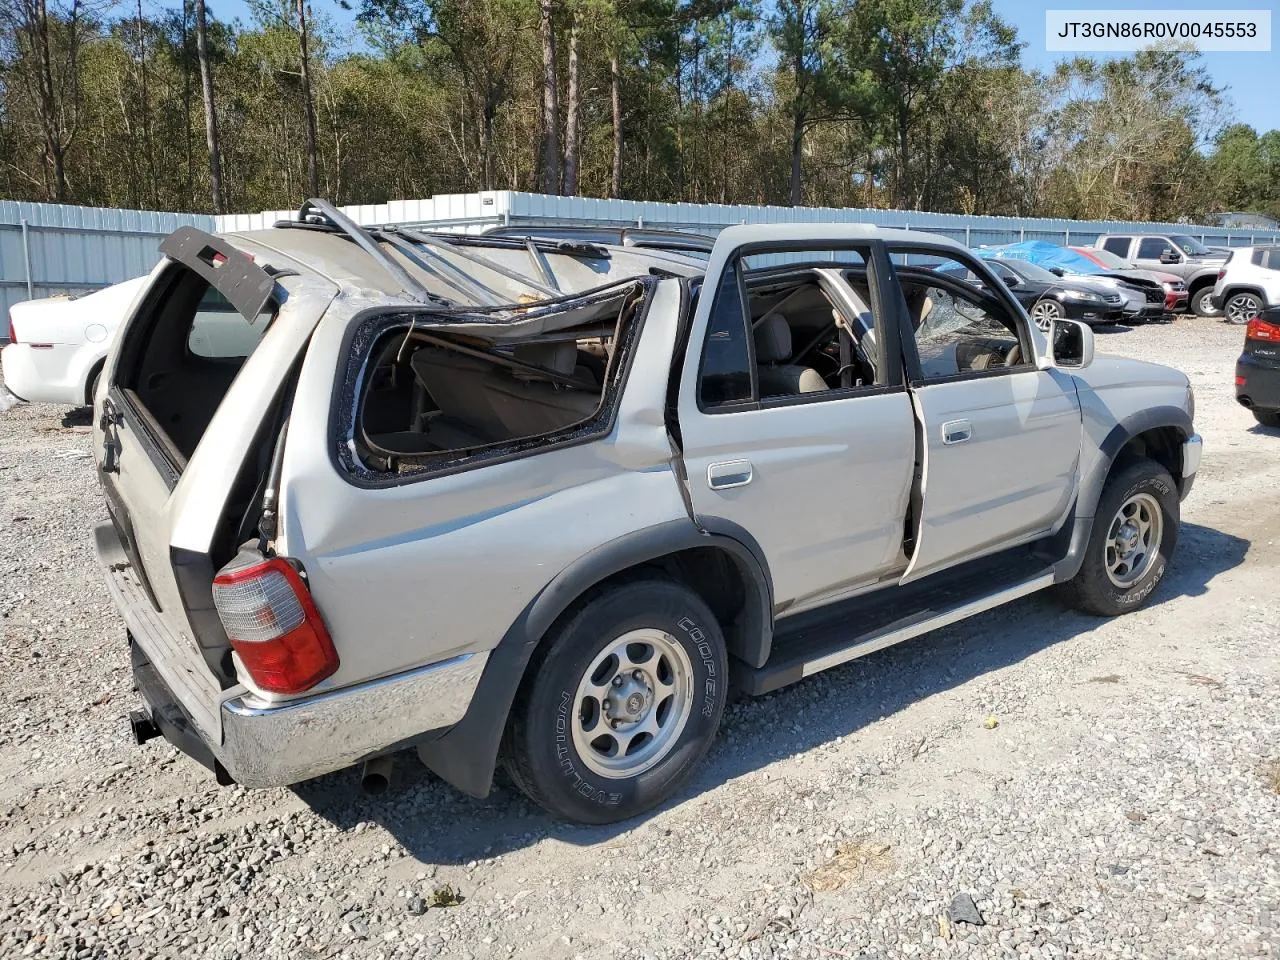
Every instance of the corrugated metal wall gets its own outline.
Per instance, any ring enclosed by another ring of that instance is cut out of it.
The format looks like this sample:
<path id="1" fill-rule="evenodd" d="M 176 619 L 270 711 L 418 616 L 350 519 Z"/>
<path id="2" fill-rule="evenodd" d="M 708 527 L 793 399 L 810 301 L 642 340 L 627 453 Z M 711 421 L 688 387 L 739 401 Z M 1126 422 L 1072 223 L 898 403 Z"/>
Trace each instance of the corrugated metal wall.
<path id="1" fill-rule="evenodd" d="M 1280 239 L 1280 233 L 1183 224 L 1000 217 L 851 208 L 762 206 L 671 203 L 552 196 L 508 191 L 491 191 L 471 194 L 445 195 L 423 200 L 343 207 L 357 223 L 421 225 L 477 232 L 491 225 L 535 226 L 542 223 L 570 220 L 586 224 L 625 224 L 708 233 L 739 223 L 846 222 L 925 230 L 943 234 L 972 246 L 1038 239 L 1061 244 L 1089 245 L 1104 232 L 1174 232 L 1193 236 L 1211 245 L 1240 246 Z M 231 215 L 218 218 L 218 229 L 224 231 L 268 228 L 275 220 L 296 218 L 296 211 L 268 211 L 258 214 Z"/>
<path id="2" fill-rule="evenodd" d="M 0 302 L 5 320 L 0 325 L 0 339 L 7 327 L 8 306 L 19 301 L 65 293 L 81 293 L 147 273 L 158 260 L 157 245 L 162 238 L 185 223 L 214 230 L 213 216 L 0 201 Z"/>
<path id="3" fill-rule="evenodd" d="M 996 217 L 848 208 L 796 208 L 761 206 L 669 203 L 549 196 L 508 191 L 488 191 L 342 208 L 357 222 L 368 225 L 394 223 L 477 233 L 492 225 L 536 226 L 546 222 L 570 220 L 588 224 L 629 224 L 712 233 L 728 225 L 746 223 L 845 222 L 917 229 L 941 233 L 972 246 L 1036 239 L 1065 244 L 1091 244 L 1100 233 L 1143 231 L 1188 233 L 1212 245 L 1241 246 L 1280 239 L 1278 233 L 1188 225 Z M 141 275 L 155 264 L 159 240 L 184 223 L 223 232 L 268 227 L 277 220 L 296 217 L 296 209 L 214 217 L 210 216 L 0 201 L 0 303 L 6 315 L 10 304 L 33 297 L 82 292 Z"/>

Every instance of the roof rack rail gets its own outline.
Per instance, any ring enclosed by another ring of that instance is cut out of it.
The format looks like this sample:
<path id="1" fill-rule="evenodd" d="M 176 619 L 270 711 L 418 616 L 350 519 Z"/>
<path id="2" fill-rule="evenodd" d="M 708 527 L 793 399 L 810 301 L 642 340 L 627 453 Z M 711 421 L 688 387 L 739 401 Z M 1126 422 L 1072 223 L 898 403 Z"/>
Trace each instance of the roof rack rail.
<path id="1" fill-rule="evenodd" d="M 327 201 L 319 198 L 309 198 L 301 205 L 297 225 L 308 226 L 307 216 L 317 215 L 328 221 L 336 230 L 346 235 L 391 275 L 401 286 L 401 291 L 407 298 L 416 302 L 433 302 L 445 305 L 453 305 L 447 299 L 431 293 L 379 247 L 377 239 Z"/>

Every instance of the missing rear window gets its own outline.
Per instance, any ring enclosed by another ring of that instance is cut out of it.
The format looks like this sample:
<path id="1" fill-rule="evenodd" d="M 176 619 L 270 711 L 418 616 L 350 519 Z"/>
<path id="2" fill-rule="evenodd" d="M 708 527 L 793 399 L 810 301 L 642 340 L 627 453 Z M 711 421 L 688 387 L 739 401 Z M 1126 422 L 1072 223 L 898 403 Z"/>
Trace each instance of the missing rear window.
<path id="1" fill-rule="evenodd" d="M 368 344 L 367 350 L 353 350 L 353 370 L 349 372 L 350 429 L 338 455 L 346 469 L 365 482 L 382 483 L 455 470 L 607 434 L 647 299 L 650 282 L 635 282 L 593 296 L 556 305 L 508 308 L 506 316 L 382 316 L 367 321 L 355 340 Z"/>

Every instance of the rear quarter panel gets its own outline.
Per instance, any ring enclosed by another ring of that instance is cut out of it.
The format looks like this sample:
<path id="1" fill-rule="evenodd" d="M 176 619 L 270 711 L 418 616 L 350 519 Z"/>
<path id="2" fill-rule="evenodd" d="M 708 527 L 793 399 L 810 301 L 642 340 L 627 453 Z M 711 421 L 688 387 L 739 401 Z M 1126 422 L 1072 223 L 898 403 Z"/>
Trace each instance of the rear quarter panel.
<path id="1" fill-rule="evenodd" d="M 672 452 L 664 421 L 666 387 L 680 305 L 677 282 L 659 284 L 640 338 L 612 432 L 604 438 L 511 461 L 379 489 L 358 488 L 341 475 L 332 455 L 329 412 L 343 358 L 344 321 L 326 318 L 317 329 L 300 376 L 284 460 L 281 551 L 304 562 L 316 602 L 338 649 L 342 667 L 316 691 L 384 676 L 460 654 L 490 650 L 538 593 L 562 570 L 593 549 L 627 533 L 688 516 L 672 465 Z"/>

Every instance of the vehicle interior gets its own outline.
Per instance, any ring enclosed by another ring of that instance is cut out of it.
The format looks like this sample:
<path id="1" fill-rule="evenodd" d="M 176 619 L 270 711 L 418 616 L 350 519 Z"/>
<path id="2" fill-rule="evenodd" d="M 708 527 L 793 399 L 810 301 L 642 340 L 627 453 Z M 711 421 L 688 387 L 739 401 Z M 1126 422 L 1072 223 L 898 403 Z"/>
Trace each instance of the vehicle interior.
<path id="1" fill-rule="evenodd" d="M 240 369 L 274 319 L 276 307 L 270 302 L 252 323 L 244 318 L 206 280 L 183 266 L 174 266 L 151 293 L 151 302 L 143 307 L 143 322 L 130 329 L 128 342 L 123 352 L 115 380 L 124 390 L 131 391 L 168 441 L 170 455 L 180 469 L 189 459 Z"/>
<path id="2" fill-rule="evenodd" d="M 358 457 L 368 469 L 380 471 L 411 471 L 436 466 L 485 450 L 493 451 L 523 440 L 546 439 L 597 419 L 613 386 L 620 382 L 622 356 L 634 333 L 644 300 L 642 286 L 633 283 L 591 301 L 537 311 L 539 321 L 521 325 L 525 335 L 501 329 L 515 324 L 477 322 L 472 333 L 453 332 L 448 324 L 403 317 L 378 336 L 368 357 L 359 404 L 355 440 Z"/>
<path id="3" fill-rule="evenodd" d="M 1017 325 L 1004 304 L 984 289 L 927 266 L 899 266 L 896 271 L 906 302 L 924 375 L 929 378 L 1019 366 L 1028 355 L 1021 343 Z"/>
<path id="4" fill-rule="evenodd" d="M 876 352 L 871 332 L 874 328 L 864 283 L 861 293 L 854 287 L 843 310 L 834 299 L 834 285 L 840 284 L 840 272 L 826 267 L 788 267 L 744 272 L 760 396 L 767 398 L 876 384 Z"/>

